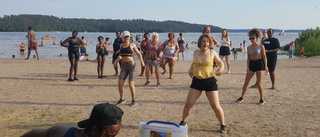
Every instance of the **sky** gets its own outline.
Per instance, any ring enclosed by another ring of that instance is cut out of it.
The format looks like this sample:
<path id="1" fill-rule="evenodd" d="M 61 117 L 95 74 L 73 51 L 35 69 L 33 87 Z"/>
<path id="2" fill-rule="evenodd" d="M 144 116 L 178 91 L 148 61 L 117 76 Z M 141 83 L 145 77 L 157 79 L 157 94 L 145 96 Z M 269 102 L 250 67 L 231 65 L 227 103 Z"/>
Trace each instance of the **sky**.
<path id="1" fill-rule="evenodd" d="M 50 15 L 58 17 L 69 18 L 103 19 L 139 19 L 159 21 L 172 20 L 181 21 L 189 23 L 201 24 L 217 26 L 222 28 L 231 29 L 250 29 L 255 27 L 263 29 L 271 28 L 278 29 L 300 29 L 304 30 L 308 28 L 313 28 L 320 27 L 320 0 L 157 0 L 159 1 L 151 0 L 53 0 L 49 1 L 43 0 L 0 0 L 0 17 L 7 15 L 33 14 Z"/>

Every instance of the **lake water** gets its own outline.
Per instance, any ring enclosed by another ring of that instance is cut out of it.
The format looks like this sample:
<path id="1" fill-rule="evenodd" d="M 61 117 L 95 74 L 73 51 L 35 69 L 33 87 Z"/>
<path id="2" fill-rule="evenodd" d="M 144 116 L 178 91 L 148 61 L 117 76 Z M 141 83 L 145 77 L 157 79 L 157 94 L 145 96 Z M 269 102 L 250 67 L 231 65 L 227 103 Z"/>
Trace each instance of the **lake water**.
<path id="1" fill-rule="evenodd" d="M 57 59 L 68 59 L 68 55 L 67 48 L 63 47 L 59 45 L 60 40 L 64 40 L 72 35 L 72 32 L 36 32 L 37 41 L 40 46 L 41 37 L 45 37 L 47 34 L 49 37 L 53 36 L 57 39 L 53 40 L 44 40 L 44 47 L 38 47 L 39 54 L 40 58 Z M 21 43 L 27 43 L 27 32 L 0 32 L 0 48 L 1 46 L 0 54 L 0 58 L 12 58 L 12 54 L 17 58 L 27 58 L 27 50 L 25 55 L 20 55 L 19 47 Z M 86 41 L 88 41 L 87 52 L 89 55 L 89 59 L 95 59 L 96 57 L 95 49 L 97 42 L 97 36 L 109 37 L 112 43 L 116 37 L 115 33 L 91 33 L 79 32 L 78 37 L 84 36 Z M 183 33 L 183 36 L 189 45 L 189 49 L 185 51 L 185 60 L 192 60 L 194 50 L 198 49 L 197 45 L 189 44 L 193 41 L 197 41 L 201 33 Z M 229 33 L 229 36 L 232 42 L 232 47 L 239 48 L 241 43 L 245 40 L 246 42 L 246 46 L 249 46 L 251 44 L 248 38 L 247 33 Z M 284 46 L 299 37 L 298 33 L 287 33 L 283 36 L 275 35 L 274 37 L 278 38 L 280 42 L 280 46 Z M 159 33 L 159 41 L 163 42 L 168 39 L 167 33 Z M 243 60 L 247 59 L 246 53 L 240 53 L 238 56 L 238 60 Z M 221 37 L 221 33 L 211 33 L 218 41 Z M 289 57 L 286 55 L 279 55 L 277 59 L 286 59 Z M 139 34 L 143 37 L 143 33 L 131 33 L 134 35 Z M 111 60 L 113 56 L 109 55 L 106 59 Z M 214 50 L 218 52 L 220 48 L 214 47 Z M 36 53 L 32 50 L 30 58 Z M 108 46 L 108 50 L 112 50 L 112 45 Z M 177 39 L 179 33 L 175 33 L 176 37 Z M 63 58 L 58 56 L 63 53 Z M 229 59 L 233 60 L 232 55 Z M 53 45 L 54 41 L 57 45 Z"/>

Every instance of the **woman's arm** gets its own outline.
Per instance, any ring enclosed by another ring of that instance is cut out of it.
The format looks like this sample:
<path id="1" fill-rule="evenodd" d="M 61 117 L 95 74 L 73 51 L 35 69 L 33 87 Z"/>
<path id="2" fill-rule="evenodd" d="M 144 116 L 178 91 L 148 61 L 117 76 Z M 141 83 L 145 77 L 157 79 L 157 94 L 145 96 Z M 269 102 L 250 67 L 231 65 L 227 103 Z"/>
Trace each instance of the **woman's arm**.
<path id="1" fill-rule="evenodd" d="M 216 71 L 216 75 L 219 76 L 221 75 L 224 70 L 224 65 L 218 54 L 213 50 L 210 50 L 210 52 L 212 52 L 214 60 L 216 63 L 216 65 L 220 68 Z"/>
<path id="2" fill-rule="evenodd" d="M 249 71 L 249 64 L 250 60 L 249 47 L 251 46 L 248 46 L 247 49 L 248 53 L 247 51 L 247 69 L 245 70 Z"/>
<path id="3" fill-rule="evenodd" d="M 143 59 L 141 54 L 139 50 L 138 49 L 135 44 L 133 44 L 129 47 L 133 49 L 133 50 L 138 56 L 141 62 L 141 65 L 144 66 L 145 66 L 144 61 L 144 59 Z"/>
<path id="4" fill-rule="evenodd" d="M 210 35 L 211 38 L 213 42 L 216 47 L 220 47 L 220 43 L 216 40 L 214 36 Z"/>
<path id="5" fill-rule="evenodd" d="M 96 49 L 96 53 L 99 53 L 101 49 L 100 46 L 100 44 L 97 44 Z"/>
<path id="6" fill-rule="evenodd" d="M 64 47 L 68 47 L 69 46 L 65 44 L 70 41 L 70 38 L 68 38 L 62 42 L 60 42 L 60 45 Z"/>
<path id="7" fill-rule="evenodd" d="M 174 43 L 176 51 L 173 55 L 174 58 L 178 53 L 180 49 L 178 43 L 175 41 Z"/>

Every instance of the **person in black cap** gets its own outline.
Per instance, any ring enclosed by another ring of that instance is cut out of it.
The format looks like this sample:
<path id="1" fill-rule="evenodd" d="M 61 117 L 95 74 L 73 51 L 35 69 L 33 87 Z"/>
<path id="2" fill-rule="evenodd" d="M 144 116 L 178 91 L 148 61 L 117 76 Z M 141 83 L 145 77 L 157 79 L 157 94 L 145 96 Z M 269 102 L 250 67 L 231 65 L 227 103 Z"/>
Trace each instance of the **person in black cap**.
<path id="1" fill-rule="evenodd" d="M 121 122 L 123 113 L 124 113 L 120 108 L 115 105 L 106 103 L 108 104 L 101 104 L 95 105 L 93 109 L 89 118 L 85 120 L 78 122 L 78 126 L 84 129 L 80 129 L 73 127 L 59 126 L 55 126 L 48 129 L 35 129 L 28 132 L 22 135 L 21 137 L 45 137 L 49 136 L 60 137 L 113 137 L 117 135 L 120 130 L 121 126 Z"/>

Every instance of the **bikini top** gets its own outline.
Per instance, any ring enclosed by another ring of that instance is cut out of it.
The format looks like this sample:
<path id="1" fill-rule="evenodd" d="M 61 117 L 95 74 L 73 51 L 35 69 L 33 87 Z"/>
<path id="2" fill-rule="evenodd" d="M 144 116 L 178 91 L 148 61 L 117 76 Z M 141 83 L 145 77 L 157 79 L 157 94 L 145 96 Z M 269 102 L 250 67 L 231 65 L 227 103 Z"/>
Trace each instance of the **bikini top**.
<path id="1" fill-rule="evenodd" d="M 193 63 L 194 67 L 193 72 L 193 76 L 194 76 L 201 79 L 206 79 L 212 77 L 216 76 L 215 75 L 215 73 L 213 69 L 213 62 L 214 62 L 212 57 L 210 53 L 210 56 L 204 61 L 199 61 L 195 58 L 197 57 L 193 57 Z"/>
<path id="2" fill-rule="evenodd" d="M 130 46 L 130 43 L 129 46 L 125 48 L 122 47 L 120 51 L 122 57 L 123 56 L 128 56 L 132 57 L 133 56 L 133 52 Z"/>
<path id="3" fill-rule="evenodd" d="M 259 55 L 260 53 L 260 51 L 258 47 L 254 52 L 253 54 L 251 51 L 250 49 L 249 51 L 249 55 Z"/>

